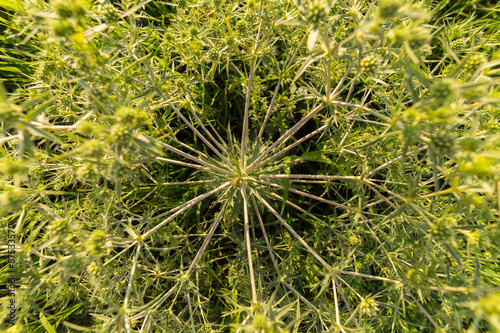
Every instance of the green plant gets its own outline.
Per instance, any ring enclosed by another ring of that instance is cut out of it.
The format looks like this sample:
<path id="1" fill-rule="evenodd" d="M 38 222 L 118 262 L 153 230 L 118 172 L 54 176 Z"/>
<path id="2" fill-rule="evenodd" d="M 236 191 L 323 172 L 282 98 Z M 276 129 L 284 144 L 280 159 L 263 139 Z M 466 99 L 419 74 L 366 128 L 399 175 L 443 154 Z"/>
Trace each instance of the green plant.
<path id="1" fill-rule="evenodd" d="M 17 14 L 31 27 L 21 31 L 26 43 L 43 47 L 28 84 L 8 92 L 2 89 L 2 161 L 8 168 L 2 168 L 1 222 L 15 233 L 18 253 L 15 271 L 25 286 L 17 290 L 18 318 L 13 327 L 31 332 L 64 331 L 256 332 L 447 331 L 500 330 L 494 311 L 495 288 L 499 284 L 498 167 L 498 59 L 477 58 L 499 37 L 491 21 L 468 21 L 470 42 L 450 47 L 451 31 L 464 29 L 465 23 L 430 14 L 431 4 L 401 1 L 307 1 L 179 1 L 169 3 L 126 1 L 91 6 L 91 2 L 25 2 Z M 491 24 L 487 35 L 476 35 L 483 23 Z"/>

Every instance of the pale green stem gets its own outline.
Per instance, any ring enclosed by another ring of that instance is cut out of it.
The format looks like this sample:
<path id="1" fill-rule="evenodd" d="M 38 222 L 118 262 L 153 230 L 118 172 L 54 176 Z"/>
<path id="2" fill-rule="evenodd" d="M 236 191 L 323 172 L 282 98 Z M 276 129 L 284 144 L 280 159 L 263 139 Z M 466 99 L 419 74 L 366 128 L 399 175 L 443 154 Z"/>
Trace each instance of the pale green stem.
<path id="1" fill-rule="evenodd" d="M 204 169 L 204 167 L 202 166 L 184 162 L 174 160 L 160 157 L 155 157 L 158 161 L 167 162 L 167 163 L 179 165 L 191 168 L 200 169 Z"/>
<path id="2" fill-rule="evenodd" d="M 357 210 L 351 207 L 346 206 L 320 197 L 315 196 L 305 192 L 290 188 L 289 187 L 288 191 L 294 193 L 320 201 L 331 205 L 336 207 L 345 209 L 351 211 L 357 211 Z M 260 183 L 277 188 L 284 189 L 284 187 L 280 185 L 264 181 L 257 181 Z"/>
<path id="3" fill-rule="evenodd" d="M 257 52 L 259 44 L 259 40 L 262 27 L 263 23 L 263 19 L 261 19 L 258 31 L 255 45 L 253 49 L 252 60 L 247 90 L 245 107 L 244 114 L 244 118 L 242 135 L 241 148 L 241 165 L 244 169 L 245 165 L 245 161 L 246 145 L 248 138 L 249 116 L 249 112 L 251 89 L 252 83 L 255 70 L 255 65 Z"/>
<path id="4" fill-rule="evenodd" d="M 166 136 L 168 139 L 173 141 L 191 151 L 195 152 L 204 158 L 208 158 L 208 156 L 202 152 L 195 149 L 196 148 L 191 147 L 188 145 L 180 141 L 175 138 L 170 136 Z"/>
<path id="5" fill-rule="evenodd" d="M 366 177 L 369 177 L 380 170 L 402 159 L 404 157 L 402 156 L 401 156 L 394 159 L 383 164 L 378 167 L 367 173 Z M 427 147 L 429 146 L 424 146 L 406 154 L 406 156 L 416 154 L 429 148 Z"/>
<path id="6" fill-rule="evenodd" d="M 263 133 L 266 125 L 270 116 L 271 112 L 278 94 L 282 79 L 281 76 L 278 80 L 278 82 L 274 91 L 273 96 L 267 111 L 265 117 L 258 134 L 258 137 L 262 138 Z"/>
<path id="7" fill-rule="evenodd" d="M 213 165 L 197 158 L 192 156 L 173 147 L 156 139 L 149 136 L 145 134 L 141 134 L 142 136 L 150 141 L 155 141 L 165 148 L 182 156 L 186 158 L 196 162 L 209 168 L 215 171 L 228 175 L 232 175 L 233 174 L 229 171 Z"/>
<path id="8" fill-rule="evenodd" d="M 405 294 L 406 292 L 413 300 L 424 313 L 431 323 L 437 328 L 438 328 L 438 326 L 437 324 L 425 309 L 417 299 L 407 290 L 405 290 Z"/>
<path id="9" fill-rule="evenodd" d="M 169 101 L 168 102 L 169 105 L 189 128 L 206 144 L 220 159 L 226 163 L 227 166 L 232 165 L 211 143 L 190 123 L 188 119 L 184 117 L 176 107 Z M 162 97 L 166 100 L 167 100 L 166 96 L 162 93 Z"/>
<path id="10" fill-rule="evenodd" d="M 248 260 L 250 277 L 251 282 L 252 294 L 252 302 L 255 303 L 257 302 L 257 296 L 255 282 L 254 272 L 252 258 L 250 239 L 249 225 L 248 206 L 246 189 L 244 184 L 242 182 L 241 189 L 241 193 L 243 200 L 244 225 L 244 234 L 246 246 Z"/>
<path id="11" fill-rule="evenodd" d="M 219 141 L 215 139 L 211 132 L 208 131 L 208 130 L 196 113 L 196 111 L 193 106 L 194 105 L 190 104 L 191 108 L 191 113 L 195 118 L 197 122 L 208 136 L 216 145 L 220 150 L 222 152 L 228 153 L 226 149 L 224 147 Z M 226 160 L 228 159 L 224 159 L 224 162 L 228 161 Z M 225 143 L 222 139 L 223 143 Z"/>
<path id="12" fill-rule="evenodd" d="M 260 175 L 259 178 L 266 179 L 303 179 L 326 180 L 355 180 L 359 181 L 361 177 L 357 176 L 346 176 L 324 175 L 318 175 L 298 174 L 274 174 L 270 175 Z"/>
<path id="13" fill-rule="evenodd" d="M 321 224 L 326 227 L 329 227 L 329 225 L 325 222 L 314 215 L 308 212 L 299 206 L 295 204 L 288 200 L 284 200 L 284 198 L 274 193 L 270 193 L 272 196 L 278 199 L 286 202 L 287 204 L 303 213 L 304 214 L 310 217 Z"/>
<path id="14" fill-rule="evenodd" d="M 328 125 L 324 125 L 302 138 L 295 142 L 279 152 L 266 159 L 257 165 L 256 168 L 258 168 L 263 165 L 265 165 L 269 163 L 275 159 L 288 151 L 298 145 L 324 130 L 327 126 Z"/>
<path id="15" fill-rule="evenodd" d="M 333 280 L 332 278 L 332 284 L 334 296 L 335 310 L 336 318 L 336 322 L 339 327 L 341 326 L 340 319 L 340 315 L 339 310 L 337 293 L 336 289 L 337 289 Z"/>
<path id="16" fill-rule="evenodd" d="M 231 184 L 231 182 L 227 182 L 213 190 L 197 197 L 194 199 L 182 205 L 182 209 L 178 209 L 178 211 L 168 218 L 141 236 L 142 241 L 151 234 L 187 210 L 198 203 L 210 196 L 216 193 Z M 105 266 L 118 257 L 133 246 L 137 244 L 137 239 L 128 246 L 126 248 L 103 264 Z"/>
<path id="17" fill-rule="evenodd" d="M 290 129 L 274 143 L 267 149 L 255 160 L 246 168 L 247 173 L 253 170 L 258 163 L 262 160 L 274 149 L 279 146 L 285 141 L 287 140 L 305 124 L 309 120 L 320 111 L 323 109 L 324 105 L 319 105 Z"/>
<path id="18" fill-rule="evenodd" d="M 205 239 L 196 255 L 188 269 L 186 274 L 189 276 L 197 263 L 200 261 L 203 255 L 219 224 L 225 212 L 226 207 L 229 200 L 224 203 L 224 204 L 214 223 L 211 227 L 208 234 Z"/>
<path id="19" fill-rule="evenodd" d="M 332 267 L 308 245 L 295 231 L 269 204 L 261 196 L 256 193 L 259 199 L 275 216 L 289 231 L 321 264 L 326 268 L 327 268 L 329 271 Z"/>
<path id="20" fill-rule="evenodd" d="M 259 223 L 261 227 L 268 251 L 270 255 L 273 265 L 279 278 L 281 278 L 281 274 L 278 266 L 276 262 L 270 242 L 262 220 L 257 204 L 253 195 L 251 198 Z M 303 302 L 314 309 L 315 311 L 319 310 L 313 305 L 303 296 L 296 290 L 285 281 L 279 281 L 282 283 L 290 290 Z"/>
<path id="21" fill-rule="evenodd" d="M 131 291 L 133 281 L 138 261 L 138 257 L 140 252 L 141 247 L 140 243 L 137 247 L 132 268 L 130 274 L 126 292 L 124 300 L 123 310 L 125 311 L 124 316 L 125 327 L 128 333 L 129 331 L 130 333 L 130 326 L 128 322 L 128 314 L 127 316 L 128 303 Z"/>
<path id="22" fill-rule="evenodd" d="M 359 328 L 359 324 L 354 315 L 353 314 L 352 309 L 341 287 L 336 276 L 334 276 L 333 279 L 334 282 L 340 292 L 344 302 L 346 305 L 350 314 L 353 319 L 356 326 L 357 327 Z"/>

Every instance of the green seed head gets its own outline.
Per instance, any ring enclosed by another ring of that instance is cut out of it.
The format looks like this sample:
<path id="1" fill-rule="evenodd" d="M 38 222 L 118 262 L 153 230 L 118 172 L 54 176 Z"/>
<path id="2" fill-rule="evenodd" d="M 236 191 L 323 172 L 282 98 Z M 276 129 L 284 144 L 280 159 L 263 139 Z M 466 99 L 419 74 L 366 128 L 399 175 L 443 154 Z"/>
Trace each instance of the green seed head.
<path id="1" fill-rule="evenodd" d="M 127 165 L 117 162 L 115 163 L 114 163 L 112 171 L 112 179 L 116 181 L 124 178 L 127 177 L 130 171 Z"/>
<path id="2" fill-rule="evenodd" d="M 444 242 L 448 241 L 452 239 L 454 234 L 453 231 L 447 224 L 438 222 L 437 224 L 431 227 L 431 231 L 430 233 L 432 238 L 437 241 L 440 242 Z"/>
<path id="3" fill-rule="evenodd" d="M 328 13 L 325 2 L 323 1 L 316 1 L 311 4 L 307 10 L 306 15 L 306 21 L 316 26 L 317 26 L 323 22 L 327 17 Z"/>
<path id="4" fill-rule="evenodd" d="M 412 124 L 407 124 L 403 129 L 402 131 L 403 141 L 407 146 L 409 146 L 413 145 L 419 141 L 420 137 L 421 130 L 420 126 Z"/>
<path id="5" fill-rule="evenodd" d="M 455 144 L 455 137 L 450 133 L 446 131 L 438 132 L 431 137 L 431 148 L 434 155 L 438 157 L 451 154 L 454 152 Z"/>
<path id="6" fill-rule="evenodd" d="M 199 32 L 198 28 L 195 26 L 193 25 L 189 27 L 189 33 L 192 38 L 193 36 L 193 38 L 198 36 Z"/>
<path id="7" fill-rule="evenodd" d="M 483 54 L 475 54 L 468 60 L 464 66 L 464 71 L 467 73 L 472 73 L 476 71 L 486 60 Z"/>
<path id="8" fill-rule="evenodd" d="M 93 164 L 91 163 L 85 163 L 78 168 L 76 172 L 76 177 L 84 183 L 90 182 L 94 180 L 96 175 L 95 168 Z"/>
<path id="9" fill-rule="evenodd" d="M 52 30 L 54 34 L 56 37 L 67 38 L 71 37 L 72 35 L 76 33 L 76 29 L 73 23 L 69 21 L 54 21 L 52 25 Z"/>
<path id="10" fill-rule="evenodd" d="M 378 65 L 378 61 L 376 57 L 372 55 L 367 56 L 361 60 L 360 65 L 360 69 L 361 73 L 368 74 L 375 74 L 377 70 Z"/>
<path id="11" fill-rule="evenodd" d="M 7 211 L 12 211 L 21 207 L 26 199 L 26 192 L 23 188 L 17 187 L 9 187 L 3 191 L 0 195 L 0 206 Z"/>
<path id="12" fill-rule="evenodd" d="M 2 101 L 4 102 L 0 102 L 0 122 L 2 122 L 6 124 L 13 124 L 17 122 L 21 116 L 22 114 L 22 109 L 18 105 L 11 103 L 7 101 Z"/>
<path id="13" fill-rule="evenodd" d="M 98 255 L 102 253 L 102 249 L 106 242 L 107 238 L 107 236 L 105 232 L 101 230 L 97 229 L 93 231 L 91 235 L 86 242 L 86 249 L 89 254 L 94 255 Z"/>
<path id="14" fill-rule="evenodd" d="M 447 103 L 453 96 L 455 92 L 455 84 L 453 80 L 447 79 L 436 81 L 430 88 L 431 95 L 434 99 L 434 100 L 438 105 L 442 105 Z"/>
<path id="15" fill-rule="evenodd" d="M 378 306 L 376 302 L 371 298 L 364 298 L 359 305 L 361 312 L 366 315 L 370 317 L 371 317 L 375 316 L 378 311 Z"/>
<path id="16" fill-rule="evenodd" d="M 259 314 L 257 314 L 253 319 L 252 325 L 254 330 L 260 333 L 261 331 L 267 332 L 268 326 L 267 318 L 263 315 Z"/>
<path id="17" fill-rule="evenodd" d="M 377 13 L 380 18 L 385 19 L 390 19 L 396 16 L 399 10 L 402 5 L 400 0 L 380 0 L 378 4 L 378 9 Z"/>
<path id="18" fill-rule="evenodd" d="M 460 51 L 464 49 L 466 45 L 467 41 L 467 39 L 465 38 L 459 38 L 454 40 L 450 43 L 450 46 L 453 51 Z"/>
<path id="19" fill-rule="evenodd" d="M 127 125 L 133 124 L 134 120 L 135 120 L 137 111 L 134 108 L 130 107 L 122 107 L 116 110 L 115 119 L 117 122 L 122 124 Z"/>
<path id="20" fill-rule="evenodd" d="M 418 50 L 429 42 L 431 38 L 430 31 L 426 28 L 420 25 L 412 24 L 412 25 L 398 29 L 394 34 L 397 41 L 401 44 L 408 43 L 412 50 L 416 51 Z"/>
<path id="21" fill-rule="evenodd" d="M 110 4 L 105 4 L 102 8 L 101 14 L 104 19 L 107 23 L 112 24 L 118 22 L 120 19 L 120 14 L 117 8 L 114 6 Z"/>
<path id="22" fill-rule="evenodd" d="M 115 124 L 111 129 L 110 136 L 112 141 L 118 144 L 124 145 L 129 143 L 130 142 L 132 133 L 129 127 L 125 125 L 121 124 Z"/>
<path id="23" fill-rule="evenodd" d="M 241 35 L 244 35 L 246 33 L 247 27 L 246 21 L 243 20 L 238 20 L 235 26 L 235 30 Z"/>
<path id="24" fill-rule="evenodd" d="M 207 58 L 209 61 L 216 62 L 219 58 L 219 52 L 215 49 L 210 49 L 207 54 Z"/>

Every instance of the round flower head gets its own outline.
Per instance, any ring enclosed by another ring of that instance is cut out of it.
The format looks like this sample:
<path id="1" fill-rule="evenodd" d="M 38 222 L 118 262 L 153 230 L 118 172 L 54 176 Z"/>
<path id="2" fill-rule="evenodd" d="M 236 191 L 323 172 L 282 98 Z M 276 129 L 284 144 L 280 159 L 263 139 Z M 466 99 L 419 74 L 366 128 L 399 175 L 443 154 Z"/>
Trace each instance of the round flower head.
<path id="1" fill-rule="evenodd" d="M 368 74 L 375 74 L 377 70 L 378 64 L 377 58 L 373 55 L 369 55 L 367 56 L 361 60 L 360 65 L 360 69 L 361 73 Z"/>

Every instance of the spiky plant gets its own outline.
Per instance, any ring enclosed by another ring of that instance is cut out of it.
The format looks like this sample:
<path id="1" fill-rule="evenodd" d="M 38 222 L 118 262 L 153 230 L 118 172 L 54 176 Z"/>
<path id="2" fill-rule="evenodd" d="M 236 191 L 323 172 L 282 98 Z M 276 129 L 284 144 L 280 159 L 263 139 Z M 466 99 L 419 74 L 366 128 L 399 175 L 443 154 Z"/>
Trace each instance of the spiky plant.
<path id="1" fill-rule="evenodd" d="M 26 10 L 18 13 L 32 27 L 17 32 L 27 40 L 48 41 L 30 85 L 11 93 L 2 91 L 3 150 L 1 212 L 19 254 L 9 272 L 23 281 L 12 297 L 3 300 L 18 305 L 18 317 L 10 328 L 35 332 L 67 329 L 103 332 L 242 332 L 306 332 L 471 330 L 481 327 L 498 328 L 493 285 L 498 285 L 498 181 L 497 62 L 484 59 L 471 65 L 472 54 L 482 54 L 484 49 L 471 49 L 460 58 L 447 46 L 449 38 L 431 39 L 449 21 L 430 21 L 423 3 L 375 2 L 246 2 L 221 1 L 193 3 L 185 0 L 169 4 L 130 1 L 93 7 L 84 2 L 25 3 Z M 497 34 L 480 37 L 484 48 Z M 437 60 L 432 46 L 443 53 Z"/>

